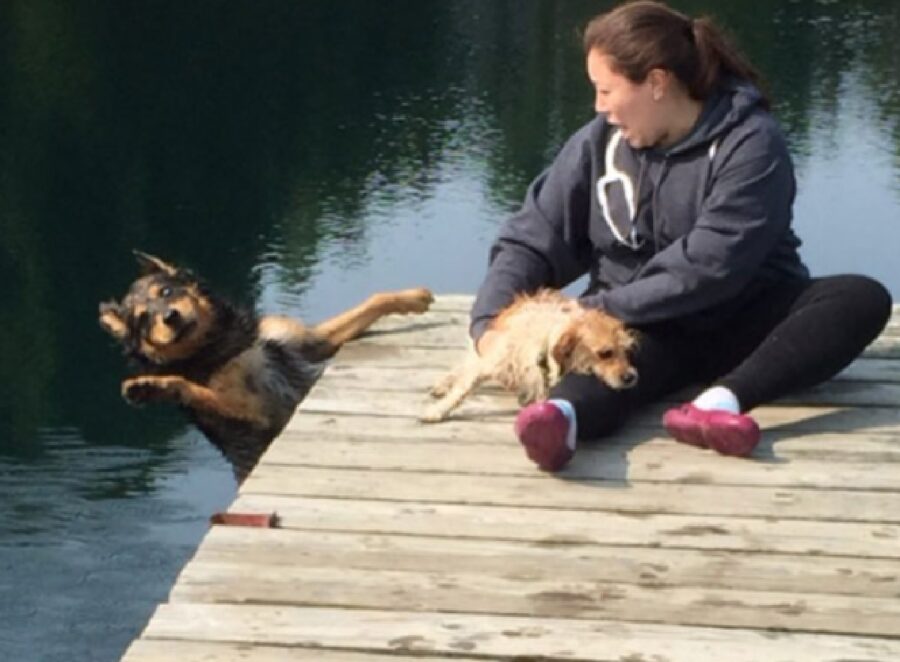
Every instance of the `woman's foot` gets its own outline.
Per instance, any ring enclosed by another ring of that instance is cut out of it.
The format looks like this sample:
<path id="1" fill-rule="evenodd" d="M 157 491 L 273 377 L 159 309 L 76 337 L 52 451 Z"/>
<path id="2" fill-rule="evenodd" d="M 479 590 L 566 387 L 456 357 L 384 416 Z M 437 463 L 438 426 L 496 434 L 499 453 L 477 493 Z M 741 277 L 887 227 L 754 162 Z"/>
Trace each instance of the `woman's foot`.
<path id="1" fill-rule="evenodd" d="M 745 457 L 750 455 L 760 440 L 760 429 L 755 420 L 749 416 L 721 410 L 703 410 L 690 403 L 668 410 L 663 417 L 663 424 L 670 435 L 679 442 L 703 448 L 710 448 L 723 455 Z"/>
<path id="2" fill-rule="evenodd" d="M 573 457 L 575 450 L 575 430 L 574 411 L 567 401 L 549 400 L 530 404 L 520 411 L 515 422 L 515 432 L 527 455 L 541 470 L 552 472 L 560 471 Z"/>

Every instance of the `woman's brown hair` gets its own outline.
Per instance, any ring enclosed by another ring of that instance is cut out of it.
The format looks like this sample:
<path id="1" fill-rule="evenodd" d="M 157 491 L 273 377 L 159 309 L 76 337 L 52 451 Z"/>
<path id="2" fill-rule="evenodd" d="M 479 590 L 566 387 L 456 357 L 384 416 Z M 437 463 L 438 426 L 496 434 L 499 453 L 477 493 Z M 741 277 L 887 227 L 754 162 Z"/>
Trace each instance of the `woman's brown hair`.
<path id="1" fill-rule="evenodd" d="M 769 107 L 769 100 L 760 74 L 731 42 L 724 32 L 708 17 L 692 19 L 660 2 L 640 0 L 624 4 L 591 20 L 585 28 L 583 42 L 585 54 L 597 48 L 610 58 L 613 69 L 636 84 L 642 82 L 654 67 L 671 71 L 687 89 L 693 99 L 704 100 L 713 94 L 727 75 L 749 80 L 760 89 L 765 106 Z"/>

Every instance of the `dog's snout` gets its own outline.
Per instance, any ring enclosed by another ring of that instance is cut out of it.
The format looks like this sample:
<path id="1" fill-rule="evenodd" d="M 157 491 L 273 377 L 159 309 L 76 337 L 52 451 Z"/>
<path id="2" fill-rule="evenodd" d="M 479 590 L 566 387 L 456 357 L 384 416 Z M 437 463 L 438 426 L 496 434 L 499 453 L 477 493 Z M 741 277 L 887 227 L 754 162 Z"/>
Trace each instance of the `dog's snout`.
<path id="1" fill-rule="evenodd" d="M 627 389 L 636 385 L 638 381 L 638 375 L 637 370 L 631 369 L 622 374 L 621 378 L 623 386 Z"/>
<path id="2" fill-rule="evenodd" d="M 174 309 L 170 309 L 166 311 L 163 317 L 163 321 L 167 326 L 172 327 L 178 326 L 180 323 L 182 318 L 180 313 Z"/>

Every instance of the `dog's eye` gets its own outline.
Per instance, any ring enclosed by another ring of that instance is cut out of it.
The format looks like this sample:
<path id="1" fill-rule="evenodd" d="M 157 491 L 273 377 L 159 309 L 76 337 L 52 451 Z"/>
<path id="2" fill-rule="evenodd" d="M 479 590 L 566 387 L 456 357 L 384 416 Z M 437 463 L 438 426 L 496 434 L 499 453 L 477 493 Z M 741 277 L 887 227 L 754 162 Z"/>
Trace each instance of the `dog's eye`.
<path id="1" fill-rule="evenodd" d="M 163 286 L 159 292 L 159 296 L 163 298 L 168 298 L 173 292 L 172 286 Z"/>
<path id="2" fill-rule="evenodd" d="M 614 357 L 614 351 L 610 349 L 603 349 L 605 350 L 600 350 L 597 354 L 600 359 L 605 361 L 610 360 Z"/>

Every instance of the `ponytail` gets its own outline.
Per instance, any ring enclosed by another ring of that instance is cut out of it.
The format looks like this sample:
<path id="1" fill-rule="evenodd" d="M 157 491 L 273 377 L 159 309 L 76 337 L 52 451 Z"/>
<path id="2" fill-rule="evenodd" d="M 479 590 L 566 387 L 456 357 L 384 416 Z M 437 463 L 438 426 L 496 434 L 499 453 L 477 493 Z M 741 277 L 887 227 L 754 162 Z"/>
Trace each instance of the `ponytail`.
<path id="1" fill-rule="evenodd" d="M 661 3 L 650 0 L 638 0 L 623 4 L 609 12 L 595 17 L 586 26 L 583 37 L 585 55 L 596 48 L 608 56 L 614 69 L 635 83 L 643 82 L 652 69 L 659 68 L 671 71 L 685 87 L 693 99 L 706 100 L 719 89 L 727 77 L 736 77 L 751 81 L 761 92 L 766 109 L 770 106 L 764 83 L 759 73 L 732 43 L 723 30 L 707 17 L 693 19 Z"/>
<path id="2" fill-rule="evenodd" d="M 727 35 L 707 16 L 692 20 L 692 32 L 698 62 L 692 86 L 687 85 L 691 95 L 700 99 L 707 98 L 721 83 L 723 77 L 730 76 L 750 81 L 756 86 L 763 98 L 764 107 L 769 108 L 771 104 L 766 84 L 758 70 L 751 64 L 733 44 Z"/>

